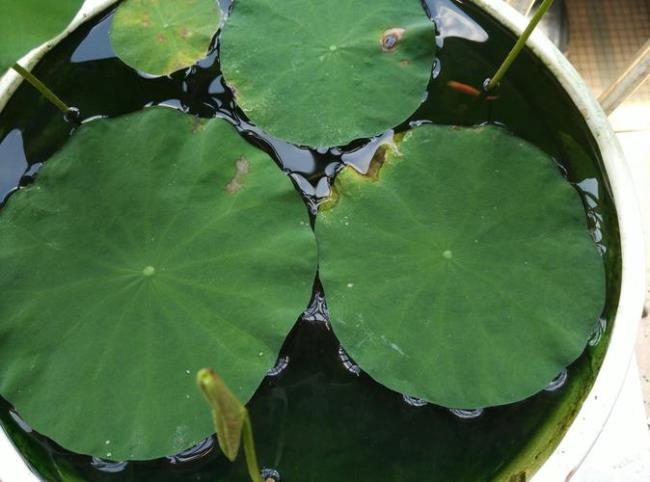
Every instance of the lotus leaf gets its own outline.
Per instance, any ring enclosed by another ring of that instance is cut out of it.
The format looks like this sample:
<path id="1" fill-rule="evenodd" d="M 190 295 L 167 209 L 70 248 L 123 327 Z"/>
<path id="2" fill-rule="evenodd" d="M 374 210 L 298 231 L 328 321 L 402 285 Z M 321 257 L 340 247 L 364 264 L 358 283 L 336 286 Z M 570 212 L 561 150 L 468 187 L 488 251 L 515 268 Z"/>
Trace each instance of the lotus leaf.
<path id="1" fill-rule="evenodd" d="M 80 9 L 83 0 L 0 0 L 0 76 L 20 58 L 36 47 L 63 31 L 72 20 L 75 14 Z"/>
<path id="2" fill-rule="evenodd" d="M 153 75 L 164 75 L 192 65 L 207 54 L 211 40 L 218 28 L 221 13 L 217 0 L 125 0 L 118 8 L 114 18 L 111 33 L 111 42 L 116 53 L 125 63 L 137 69 Z"/>
<path id="3" fill-rule="evenodd" d="M 0 393 L 14 405 L 28 424 L 70 450 L 111 459 L 149 459 L 181 451 L 213 433 L 213 423 L 195 383 L 195 372 L 206 365 L 215 367 L 238 398 L 247 402 L 275 360 L 284 339 L 309 301 L 315 272 L 315 243 L 306 207 L 289 179 L 265 153 L 246 143 L 224 119 L 200 120 L 167 108 L 152 108 L 136 114 L 86 124 L 42 168 L 35 183 L 15 193 L 0 213 Z"/>
<path id="4" fill-rule="evenodd" d="M 559 372 L 581 354 L 603 308 L 605 291 L 604 265 L 586 225 L 586 218 L 579 194 L 561 175 L 555 163 L 542 151 L 498 127 L 461 128 L 426 125 L 410 131 L 398 146 L 377 155 L 367 176 L 348 167 L 337 176 L 331 205 L 320 214 L 316 228 L 320 257 L 320 275 L 328 301 L 333 328 L 350 356 L 377 381 L 397 391 L 451 408 L 474 408 L 505 404 L 523 399 L 543 389 Z"/>
<path id="5" fill-rule="evenodd" d="M 273 135 L 294 143 L 320 147 L 346 144 L 355 139 L 371 137 L 399 124 L 408 118 L 423 101 L 431 73 L 435 50 L 435 26 L 427 16 L 420 0 L 376 0 L 371 3 L 361 0 L 330 0 L 323 2 L 296 0 L 237 0 L 222 33 L 221 44 L 221 64 L 225 80 L 233 90 L 238 104 L 252 121 Z"/>

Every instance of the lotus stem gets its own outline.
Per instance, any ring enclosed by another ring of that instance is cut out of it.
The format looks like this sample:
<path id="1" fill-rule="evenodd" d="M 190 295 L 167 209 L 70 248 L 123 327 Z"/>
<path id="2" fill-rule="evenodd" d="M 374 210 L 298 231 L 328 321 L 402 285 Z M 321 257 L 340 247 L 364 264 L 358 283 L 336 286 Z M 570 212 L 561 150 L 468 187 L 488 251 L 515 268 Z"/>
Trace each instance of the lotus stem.
<path id="1" fill-rule="evenodd" d="M 57 96 L 35 76 L 29 71 L 16 62 L 11 68 L 15 71 L 28 82 L 37 90 L 49 101 L 65 115 L 67 116 L 72 110 Z"/>
<path id="2" fill-rule="evenodd" d="M 251 478 L 252 482 L 263 482 L 261 477 L 256 455 L 253 433 L 252 426 L 248 410 L 245 410 L 244 415 L 242 437 L 244 452 L 249 475 Z"/>
<path id="3" fill-rule="evenodd" d="M 544 0 L 542 4 L 531 19 L 528 25 L 510 52 L 493 77 L 489 79 L 488 83 L 485 89 L 488 92 L 492 90 L 497 86 L 523 49 L 528 39 L 542 18 L 551 6 L 553 4 L 553 0 Z"/>

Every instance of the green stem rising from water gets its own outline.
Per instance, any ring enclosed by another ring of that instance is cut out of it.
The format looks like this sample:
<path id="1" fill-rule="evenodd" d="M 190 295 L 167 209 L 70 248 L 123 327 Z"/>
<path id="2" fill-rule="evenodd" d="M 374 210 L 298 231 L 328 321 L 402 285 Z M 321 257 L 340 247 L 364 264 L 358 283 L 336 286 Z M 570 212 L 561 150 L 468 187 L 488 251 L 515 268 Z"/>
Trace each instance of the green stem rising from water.
<path id="1" fill-rule="evenodd" d="M 554 0 L 544 0 L 542 4 L 531 19 L 528 25 L 517 41 L 512 49 L 493 77 L 490 79 L 488 84 L 485 89 L 488 92 L 494 89 L 505 75 L 520 53 L 523 49 L 528 39 L 542 18 L 551 6 Z"/>
<path id="2" fill-rule="evenodd" d="M 71 110 L 68 106 L 35 76 L 31 72 L 20 65 L 17 63 L 11 67 L 15 71 L 28 82 L 65 115 L 69 114 Z"/>

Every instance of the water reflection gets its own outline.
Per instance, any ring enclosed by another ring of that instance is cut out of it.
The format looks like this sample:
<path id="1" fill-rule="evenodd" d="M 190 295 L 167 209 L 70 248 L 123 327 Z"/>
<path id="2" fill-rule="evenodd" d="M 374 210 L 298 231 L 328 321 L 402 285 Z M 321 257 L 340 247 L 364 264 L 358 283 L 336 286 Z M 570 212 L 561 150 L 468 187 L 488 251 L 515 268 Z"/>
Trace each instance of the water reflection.
<path id="1" fill-rule="evenodd" d="M 12 129 L 0 143 L 0 203 L 2 203 L 11 192 L 15 190 L 28 167 L 23 145 L 23 138 L 20 129 Z"/>
<path id="2" fill-rule="evenodd" d="M 94 26 L 73 52 L 70 58 L 71 62 L 78 63 L 108 59 L 116 57 L 115 53 L 110 42 L 105 42 L 109 35 L 112 22 L 112 15 L 108 15 L 95 26 Z"/>
<path id="3" fill-rule="evenodd" d="M 489 38 L 488 34 L 485 29 L 471 18 L 450 0 L 443 1 L 437 0 L 423 0 L 438 28 L 440 38 L 444 39 L 448 38 L 455 37 L 474 42 L 487 42 Z"/>

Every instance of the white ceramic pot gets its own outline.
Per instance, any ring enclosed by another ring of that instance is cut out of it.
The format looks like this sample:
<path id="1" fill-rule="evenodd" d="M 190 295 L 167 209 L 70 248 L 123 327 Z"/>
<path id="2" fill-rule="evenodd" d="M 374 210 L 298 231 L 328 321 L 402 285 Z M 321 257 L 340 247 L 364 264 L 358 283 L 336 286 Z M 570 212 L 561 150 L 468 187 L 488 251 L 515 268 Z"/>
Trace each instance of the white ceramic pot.
<path id="1" fill-rule="evenodd" d="M 600 150 L 616 207 L 621 240 L 622 266 L 621 291 L 612 334 L 604 360 L 591 391 L 582 406 L 577 416 L 559 444 L 534 476 L 533 482 L 568 482 L 586 457 L 602 430 L 617 400 L 632 356 L 635 338 L 645 296 L 644 252 L 640 213 L 631 178 L 619 144 L 605 114 L 585 83 L 569 62 L 543 34 L 534 32 L 527 44 L 555 76 L 583 116 Z M 7 482 L 29 482 L 38 480 L 29 470 L 19 454 L 4 433 L 0 430 L 0 480 Z M 27 55 L 21 64 L 31 68 L 54 46 L 85 20 L 116 2 L 116 0 L 86 0 L 81 12 L 64 33 Z M 490 14 L 508 29 L 518 35 L 524 30 L 527 20 L 501 0 L 473 0 L 473 2 Z M 21 79 L 10 73 L 0 80 L 0 111 L 15 91 Z"/>

